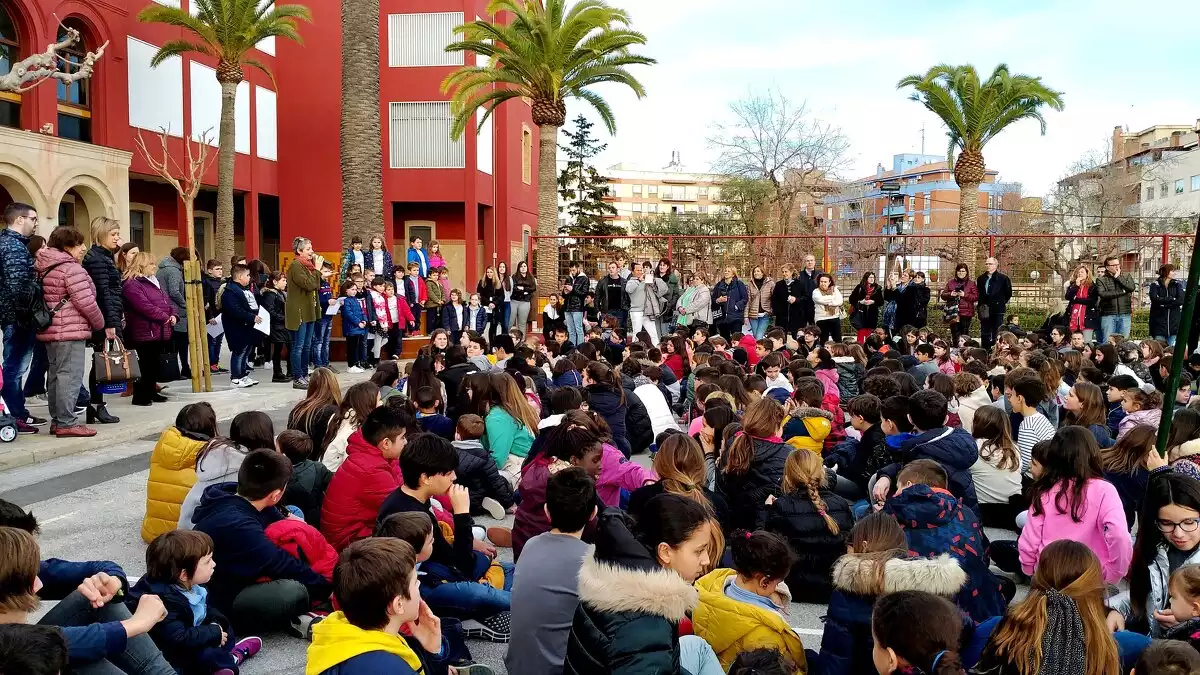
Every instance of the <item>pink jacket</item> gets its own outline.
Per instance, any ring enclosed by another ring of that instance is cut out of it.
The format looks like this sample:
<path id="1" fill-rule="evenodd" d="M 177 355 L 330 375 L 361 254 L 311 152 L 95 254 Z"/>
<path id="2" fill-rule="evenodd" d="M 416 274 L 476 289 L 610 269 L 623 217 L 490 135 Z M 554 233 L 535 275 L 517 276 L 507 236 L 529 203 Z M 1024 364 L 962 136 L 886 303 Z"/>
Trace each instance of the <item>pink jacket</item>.
<path id="1" fill-rule="evenodd" d="M 1096 553 L 1100 561 L 1105 581 L 1113 585 L 1128 573 L 1132 556 L 1132 543 L 1120 496 L 1112 484 L 1100 479 L 1089 479 L 1084 492 L 1084 503 L 1080 511 L 1084 521 L 1076 523 L 1069 513 L 1061 513 L 1054 504 L 1059 489 L 1057 485 L 1041 498 L 1043 513 L 1035 516 L 1031 508 L 1028 522 L 1021 532 L 1018 542 L 1019 555 L 1023 571 L 1029 575 L 1033 574 L 1041 552 L 1047 544 L 1063 539 L 1069 539 L 1083 543 Z"/>
<path id="2" fill-rule="evenodd" d="M 616 507 L 620 505 L 621 490 L 634 491 L 648 482 L 658 481 L 658 477 L 655 472 L 625 458 L 621 451 L 611 444 L 605 443 L 603 447 L 601 470 L 596 486 L 598 496 L 607 506 Z"/>
<path id="3" fill-rule="evenodd" d="M 938 369 L 943 373 L 949 375 L 953 377 L 956 373 L 955 367 L 952 359 L 943 362 L 939 361 L 938 364 Z"/>
<path id="4" fill-rule="evenodd" d="M 836 402 L 840 403 L 840 394 L 838 384 L 840 376 L 836 368 L 828 368 L 824 369 L 816 369 L 815 374 L 816 378 L 821 382 L 824 387 L 827 396 L 832 394 Z"/>
<path id="5" fill-rule="evenodd" d="M 43 282 L 44 299 L 50 309 L 54 309 L 64 296 L 69 293 L 69 300 L 54 314 L 50 327 L 36 336 L 38 340 L 44 342 L 78 341 L 90 339 L 94 330 L 101 330 L 104 326 L 104 319 L 97 303 L 95 287 L 89 275 L 79 262 L 66 252 L 47 246 L 38 251 L 34 267 L 39 275 L 52 266 L 58 265 L 47 274 Z"/>

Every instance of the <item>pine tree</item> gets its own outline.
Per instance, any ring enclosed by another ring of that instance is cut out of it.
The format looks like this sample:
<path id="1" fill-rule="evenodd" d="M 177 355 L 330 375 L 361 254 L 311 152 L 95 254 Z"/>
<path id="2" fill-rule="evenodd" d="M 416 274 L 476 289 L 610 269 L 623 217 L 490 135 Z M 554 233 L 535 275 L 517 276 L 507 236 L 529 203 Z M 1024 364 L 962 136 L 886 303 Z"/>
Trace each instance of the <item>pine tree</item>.
<path id="1" fill-rule="evenodd" d="M 606 217 L 616 215 L 616 209 L 603 199 L 608 195 L 607 179 L 599 174 L 589 161 L 606 149 L 607 145 L 600 142 L 590 133 L 594 125 L 581 114 L 574 120 L 577 128 L 574 132 L 564 129 L 563 133 L 570 142 L 560 146 L 567 156 L 567 162 L 558 179 L 559 194 L 566 203 L 565 207 L 560 206 L 560 212 L 564 211 L 568 217 L 565 226 L 560 226 L 560 234 L 599 236 L 617 234 L 617 229 Z"/>

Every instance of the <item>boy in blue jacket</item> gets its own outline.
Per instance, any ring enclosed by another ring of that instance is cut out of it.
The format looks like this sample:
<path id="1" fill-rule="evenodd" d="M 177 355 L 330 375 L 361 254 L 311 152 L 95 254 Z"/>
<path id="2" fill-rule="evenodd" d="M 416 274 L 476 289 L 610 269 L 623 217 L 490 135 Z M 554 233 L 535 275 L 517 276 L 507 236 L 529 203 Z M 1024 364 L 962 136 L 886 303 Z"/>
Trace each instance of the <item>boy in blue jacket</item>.
<path id="1" fill-rule="evenodd" d="M 306 674 L 311 675 L 375 675 L 381 673 L 400 675 L 426 674 L 426 662 L 443 663 L 446 651 L 441 633 L 440 620 L 420 597 L 416 566 L 416 553 L 409 543 L 396 538 L 378 537 L 355 541 L 343 551 L 334 573 L 334 594 L 341 611 L 335 612 L 313 627 L 312 645 L 308 648 Z"/>
<path id="2" fill-rule="evenodd" d="M 124 571 L 114 563 L 107 561 L 75 562 L 53 559 L 39 561 L 40 553 L 35 537 L 39 529 L 36 517 L 12 503 L 0 499 L 0 560 L 29 560 L 29 570 L 16 570 L 24 579 L 20 581 L 0 579 L 0 587 L 12 589 L 28 583 L 29 593 L 25 598 L 0 596 L 0 603 L 23 608 L 26 614 L 36 608 L 37 600 L 59 600 L 57 604 L 40 619 L 39 624 L 59 627 L 67 643 L 69 664 L 73 668 L 96 664 L 104 671 L 120 668 L 124 672 L 139 672 L 157 675 L 175 675 L 175 671 L 166 661 L 147 634 L 165 615 L 162 602 L 155 596 L 147 596 L 139 601 L 133 615 L 123 602 L 113 601 L 128 588 Z M 20 616 L 13 619 L 22 622 L 28 617 Z"/>
<path id="3" fill-rule="evenodd" d="M 977 500 L 970 468 L 978 460 L 978 447 L 972 435 L 960 428 L 946 426 L 948 402 L 942 394 L 934 390 L 921 390 L 908 399 L 908 418 L 917 434 L 902 442 L 898 452 L 894 454 L 894 463 L 880 470 L 879 476 L 872 487 L 872 495 L 877 503 L 885 500 L 897 483 L 896 476 L 905 465 L 917 459 L 932 459 L 947 471 L 949 491 L 971 510 L 977 508 Z"/>
<path id="4" fill-rule="evenodd" d="M 213 540 L 213 559 L 216 569 L 208 586 L 209 602 L 231 620 L 234 628 L 244 632 L 288 627 L 303 634 L 304 620 L 313 603 L 327 599 L 331 589 L 326 579 L 276 545 L 266 536 L 265 528 L 285 517 L 278 507 L 292 473 L 291 460 L 273 449 L 258 449 L 246 455 L 238 474 L 238 482 L 212 485 L 205 490 L 193 517 L 194 529 L 208 535 Z"/>
<path id="5" fill-rule="evenodd" d="M 957 560 L 967 578 L 966 583 L 957 594 L 955 599 L 959 607 L 977 623 L 1006 612 L 1007 602 L 999 579 L 989 571 L 988 542 L 976 515 L 947 490 L 947 473 L 941 465 L 930 459 L 918 459 L 906 465 L 898 474 L 899 491 L 887 501 L 883 511 L 893 514 L 906 533 L 910 555 L 932 558 L 948 554 Z"/>
<path id="6" fill-rule="evenodd" d="M 345 336 L 348 371 L 352 373 L 362 373 L 367 362 L 367 341 L 369 316 L 369 305 L 360 294 L 360 289 L 357 281 L 348 281 L 344 287 L 344 296 L 341 307 L 343 336 Z"/>
<path id="7" fill-rule="evenodd" d="M 232 386 L 242 388 L 253 386 L 259 383 L 249 377 L 249 358 L 254 346 L 258 344 L 264 335 L 254 328 L 262 322 L 257 303 L 249 289 L 250 277 L 249 268 L 243 265 L 236 265 L 232 268 L 230 280 L 225 286 L 221 301 L 221 313 L 222 323 L 231 354 L 230 378 Z"/>
<path id="8" fill-rule="evenodd" d="M 317 323 L 316 331 L 313 340 L 313 364 L 317 367 L 329 367 L 329 351 L 333 316 L 326 314 L 333 296 L 330 277 L 322 276 L 321 282 L 318 292 L 318 300 L 320 311 L 320 318 Z M 323 271 L 333 271 L 332 264 L 325 260 L 322 267 Z"/>

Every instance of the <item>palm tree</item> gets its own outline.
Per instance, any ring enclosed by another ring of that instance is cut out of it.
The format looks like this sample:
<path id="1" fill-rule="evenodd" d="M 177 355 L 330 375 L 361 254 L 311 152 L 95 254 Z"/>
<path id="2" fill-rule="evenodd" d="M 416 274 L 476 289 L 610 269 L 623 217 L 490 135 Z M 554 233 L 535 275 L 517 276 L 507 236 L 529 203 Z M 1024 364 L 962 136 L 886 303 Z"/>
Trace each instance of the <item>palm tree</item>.
<path id="1" fill-rule="evenodd" d="M 630 16 L 623 10 L 611 7 L 602 0 L 579 0 L 568 8 L 563 0 L 492 0 L 487 10 L 491 16 L 507 11 L 513 18 L 506 26 L 479 20 L 455 28 L 463 39 L 446 47 L 447 51 L 469 51 L 488 58 L 487 65 L 465 66 L 450 74 L 441 85 L 444 92 L 452 92 L 455 113 L 452 134 L 456 140 L 464 133 L 477 110 L 484 109 L 479 121 L 481 125 L 502 102 L 523 97 L 531 100 L 532 122 L 539 127 L 538 162 L 538 235 L 553 237 L 557 231 L 557 192 L 556 169 L 557 135 L 566 120 L 565 98 L 574 97 L 586 101 L 595 109 L 611 135 L 617 127 L 610 105 L 590 88 L 598 83 L 615 82 L 631 88 L 639 98 L 645 95 L 644 87 L 628 71 L 626 66 L 654 64 L 655 59 L 631 53 L 630 47 L 646 44 L 646 36 L 631 29 Z M 544 242 L 538 246 L 537 273 L 544 288 L 552 288 L 557 277 L 557 247 Z"/>
<path id="2" fill-rule="evenodd" d="M 169 58 L 187 53 L 203 54 L 217 59 L 216 78 L 221 87 L 221 111 L 217 158 L 218 180 L 215 247 L 217 260 L 228 260 L 234 251 L 234 228 L 233 185 L 235 161 L 235 107 L 237 86 L 244 80 L 244 66 L 256 67 L 274 79 L 268 67 L 250 54 L 251 50 L 267 37 L 280 37 L 302 42 L 297 30 L 297 20 L 311 21 L 311 14 L 308 8 L 301 5 L 285 5 L 273 6 L 260 0 L 191 0 L 196 16 L 183 9 L 151 3 L 138 14 L 138 20 L 147 23 L 160 23 L 182 28 L 188 33 L 187 37 L 171 40 L 162 45 L 152 59 L 151 66 L 157 66 Z M 255 225 L 247 222 L 247 237 Z"/>
<path id="3" fill-rule="evenodd" d="M 380 110 L 380 85 L 378 69 L 380 62 L 380 40 L 361 37 L 379 35 L 380 0 L 341 0 L 342 36 L 341 126 L 340 160 L 342 179 L 343 226 L 343 248 L 348 248 L 351 239 L 357 235 L 365 242 L 383 232 L 382 146 L 379 140 L 383 137 Z"/>
<path id="4" fill-rule="evenodd" d="M 941 119 L 948 129 L 949 143 L 948 155 L 960 193 L 959 233 L 970 235 L 987 234 L 978 222 L 978 190 L 985 177 L 985 163 L 982 151 L 984 146 L 1007 127 L 1021 120 L 1036 119 L 1044 136 L 1047 124 L 1041 113 L 1044 106 L 1061 111 L 1063 107 L 1063 93 L 1049 88 L 1041 83 L 1041 78 L 1022 74 L 1012 75 L 1005 64 L 998 65 L 986 82 L 981 83 L 974 65 L 953 66 L 941 64 L 931 68 L 923 75 L 911 75 L 899 81 L 897 88 L 913 87 L 912 99 L 921 103 Z M 957 150 L 960 154 L 956 162 L 954 155 Z"/>

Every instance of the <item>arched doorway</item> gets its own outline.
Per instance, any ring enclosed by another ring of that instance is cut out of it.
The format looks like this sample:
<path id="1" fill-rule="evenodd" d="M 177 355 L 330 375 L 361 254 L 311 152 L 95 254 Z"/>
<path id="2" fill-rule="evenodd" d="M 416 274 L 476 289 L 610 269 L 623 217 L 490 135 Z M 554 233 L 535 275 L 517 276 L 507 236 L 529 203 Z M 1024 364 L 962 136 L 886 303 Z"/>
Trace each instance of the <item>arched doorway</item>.
<path id="1" fill-rule="evenodd" d="M 39 215 L 45 217 L 51 214 L 41 214 L 43 202 L 35 182 L 30 174 L 24 169 L 16 164 L 0 162 L 0 213 L 9 203 L 20 202 L 28 204 L 39 210 Z"/>
<path id="2" fill-rule="evenodd" d="M 90 224 L 94 218 L 103 216 L 117 219 L 121 224 L 123 238 L 128 236 L 128 217 L 117 214 L 113 197 L 102 184 L 89 176 L 77 176 L 74 181 L 62 194 L 57 203 L 57 221 L 54 225 L 65 225 L 72 226 L 84 233 L 90 239 Z"/>

